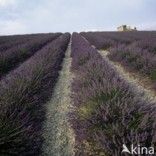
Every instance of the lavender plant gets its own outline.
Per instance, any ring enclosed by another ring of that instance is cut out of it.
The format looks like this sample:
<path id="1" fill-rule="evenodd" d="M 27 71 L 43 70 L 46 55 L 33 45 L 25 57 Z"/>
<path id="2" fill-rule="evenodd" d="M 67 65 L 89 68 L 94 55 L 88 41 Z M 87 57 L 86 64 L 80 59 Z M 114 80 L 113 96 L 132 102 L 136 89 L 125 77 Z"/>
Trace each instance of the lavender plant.
<path id="1" fill-rule="evenodd" d="M 136 32 L 85 32 L 87 33 L 83 32 L 81 33 L 90 43 L 99 49 L 108 49 L 109 47 L 113 47 L 117 45 L 118 44 L 127 44 L 125 45 L 133 44 L 138 45 L 138 46 L 150 49 L 150 51 L 154 52 L 155 54 L 156 47 L 155 42 L 156 44 L 156 32 L 154 31 L 140 31 Z"/>
<path id="2" fill-rule="evenodd" d="M 149 77 L 149 78 L 153 84 L 153 88 L 155 88 L 156 78 L 156 32 L 152 31 L 144 32 L 145 31 L 140 31 L 138 32 L 93 32 L 81 33 L 90 43 L 94 45 L 99 49 L 104 49 L 109 51 L 110 53 L 109 58 L 114 61 L 116 61 L 120 63 L 125 66 L 128 70 L 138 72 L 143 76 Z"/>
<path id="3" fill-rule="evenodd" d="M 0 78 L 5 74 L 7 73 L 14 68 L 31 56 L 37 51 L 47 44 L 49 42 L 57 38 L 60 34 L 56 34 L 58 33 L 54 34 L 48 34 L 43 36 L 43 35 L 36 37 L 31 40 L 27 41 L 26 43 L 20 44 L 17 45 L 5 51 L 0 52 Z"/>
<path id="4" fill-rule="evenodd" d="M 156 81 L 156 56 L 155 54 L 150 52 L 146 49 L 143 49 L 133 44 L 134 45 L 125 46 L 127 45 L 120 45 L 119 43 L 119 45 L 113 48 L 110 48 L 110 53 L 109 58 L 114 61 L 120 62 L 122 64 L 127 68 L 132 71 L 135 71 L 141 73 L 141 74 L 146 76 L 150 78 L 154 84 Z"/>
<path id="5" fill-rule="evenodd" d="M 88 155 L 95 156 L 103 155 L 112 156 L 121 156 L 122 146 L 125 143 L 128 147 L 132 144 L 136 145 L 139 144 L 146 147 L 154 146 L 156 144 L 155 135 L 155 129 L 156 131 L 155 122 L 155 112 L 156 110 L 154 104 L 144 100 L 140 94 L 135 92 L 134 88 L 124 80 L 122 78 L 109 63 L 108 61 L 101 57 L 97 51 L 84 39 L 78 33 L 74 33 L 72 37 L 72 70 L 75 75 L 72 85 L 72 97 L 75 109 L 70 115 L 72 125 L 74 129 L 76 136 L 76 143 L 75 147 L 77 150 L 75 155 L 80 155 L 84 156 Z"/>
<path id="6" fill-rule="evenodd" d="M 42 131 L 42 123 L 45 118 L 45 103 L 50 97 L 52 93 L 56 80 L 58 76 L 58 72 L 61 67 L 61 63 L 63 58 L 69 41 L 70 36 L 68 33 L 61 36 L 41 49 L 33 56 L 22 64 L 16 69 L 12 71 L 4 78 L 0 82 L 0 155 L 20 155 L 24 156 L 31 155 L 39 155 L 41 147 L 43 141 L 41 137 Z"/>
<path id="7" fill-rule="evenodd" d="M 30 40 L 34 40 L 36 37 L 36 39 L 39 38 L 44 38 L 46 36 L 50 36 L 55 34 L 31 34 L 29 35 L 18 35 L 8 36 L 9 40 L 6 41 L 2 44 L 0 44 L 0 53 L 3 51 L 5 51 L 11 48 L 15 47 L 20 44 L 27 43 L 25 42 L 30 42 Z M 1 37 L 2 39 L 5 37 Z M 58 34 L 59 36 L 59 33 Z"/>

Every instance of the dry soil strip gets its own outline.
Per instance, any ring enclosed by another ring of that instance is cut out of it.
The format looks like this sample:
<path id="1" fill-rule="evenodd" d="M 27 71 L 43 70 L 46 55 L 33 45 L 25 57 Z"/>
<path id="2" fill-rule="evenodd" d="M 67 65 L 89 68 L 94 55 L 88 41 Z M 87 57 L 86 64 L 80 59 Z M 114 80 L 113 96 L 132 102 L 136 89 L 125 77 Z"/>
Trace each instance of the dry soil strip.
<path id="1" fill-rule="evenodd" d="M 73 109 L 72 107 L 70 95 L 71 86 L 71 82 L 73 78 L 71 71 L 70 73 L 71 61 L 71 56 L 70 58 L 71 50 L 71 41 L 70 41 L 66 54 L 65 58 L 63 62 L 63 67 L 61 71 L 59 76 L 58 81 L 54 89 L 53 95 L 50 101 L 47 105 L 47 112 L 46 117 L 47 119 L 44 125 L 44 131 L 43 136 L 45 140 L 43 146 L 43 155 L 46 156 L 73 156 L 74 154 L 74 146 L 75 140 L 74 133 L 68 120 L 68 113 Z"/>
<path id="2" fill-rule="evenodd" d="M 156 102 L 156 96 L 155 91 L 151 89 L 150 84 L 147 83 L 148 80 L 144 80 L 146 81 L 146 84 L 142 81 L 140 76 L 136 73 L 133 74 L 127 71 L 120 63 L 116 63 L 108 59 L 107 54 L 108 56 L 109 52 L 104 50 L 99 51 L 100 54 L 114 66 L 114 67 L 123 78 L 132 85 L 133 85 L 136 91 L 143 94 L 144 98 L 152 102 Z"/>

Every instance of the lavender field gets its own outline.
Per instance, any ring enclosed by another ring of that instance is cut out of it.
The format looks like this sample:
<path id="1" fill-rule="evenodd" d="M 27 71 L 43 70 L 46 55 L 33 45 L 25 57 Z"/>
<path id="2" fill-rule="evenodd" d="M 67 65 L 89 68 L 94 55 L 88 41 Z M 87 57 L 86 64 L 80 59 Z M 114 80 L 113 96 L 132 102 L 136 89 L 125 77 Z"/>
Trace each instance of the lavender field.
<path id="1" fill-rule="evenodd" d="M 26 35 L 0 36 L 0 156 L 98 156 L 127 156 L 128 154 L 122 151 L 125 145 L 130 148 L 131 145 L 148 148 L 143 151 L 143 155 L 154 155 L 153 151 L 148 151 L 151 147 L 156 148 L 156 50 L 156 31 L 139 31 L 137 32 L 95 32 L 67 33 L 32 34 Z"/>

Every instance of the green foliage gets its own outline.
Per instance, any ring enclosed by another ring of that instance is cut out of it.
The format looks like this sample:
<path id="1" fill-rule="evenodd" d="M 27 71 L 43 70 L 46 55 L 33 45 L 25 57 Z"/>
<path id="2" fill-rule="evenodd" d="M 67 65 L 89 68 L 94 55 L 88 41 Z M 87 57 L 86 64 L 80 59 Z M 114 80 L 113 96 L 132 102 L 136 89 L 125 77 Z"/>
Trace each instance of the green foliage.
<path id="1" fill-rule="evenodd" d="M 156 81 L 156 70 L 153 70 L 151 73 L 150 78 L 154 81 Z"/>
<path id="2" fill-rule="evenodd" d="M 101 104 L 102 103 L 104 103 L 112 99 L 117 96 L 120 96 L 120 92 L 117 90 L 114 89 L 109 92 L 104 93 L 104 92 L 97 93 L 94 97 L 92 97 L 84 104 L 80 107 L 79 106 L 78 114 L 81 118 L 86 119 L 90 118 L 92 114 L 96 111 Z"/>
<path id="3" fill-rule="evenodd" d="M 79 58 L 79 60 L 78 64 L 81 66 L 82 66 L 91 58 L 88 56 L 83 57 Z"/>

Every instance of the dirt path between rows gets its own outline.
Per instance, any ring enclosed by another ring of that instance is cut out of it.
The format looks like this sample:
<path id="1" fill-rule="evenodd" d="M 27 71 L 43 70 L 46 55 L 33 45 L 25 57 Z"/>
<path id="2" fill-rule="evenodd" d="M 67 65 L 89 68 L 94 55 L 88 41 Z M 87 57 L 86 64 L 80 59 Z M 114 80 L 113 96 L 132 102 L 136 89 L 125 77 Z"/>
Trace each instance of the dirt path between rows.
<path id="1" fill-rule="evenodd" d="M 71 71 L 70 73 L 71 61 L 71 56 L 70 58 L 71 50 L 71 40 L 68 47 L 68 48 L 66 52 L 66 55 L 63 62 L 63 66 L 59 76 L 58 81 L 54 89 L 53 95 L 51 99 L 47 105 L 47 112 L 46 117 L 47 119 L 44 125 L 43 131 L 44 130 L 43 136 L 45 140 L 43 144 L 43 156 L 73 156 L 74 154 L 74 147 L 75 139 L 74 133 L 68 120 L 68 113 L 73 109 L 71 103 L 70 94 L 71 82 L 73 77 Z"/>
<path id="2" fill-rule="evenodd" d="M 152 85 L 148 79 L 147 78 L 143 78 L 137 73 L 133 73 L 126 70 L 120 63 L 111 61 L 112 60 L 109 60 L 107 56 L 108 56 L 109 52 L 104 50 L 100 50 L 99 53 L 113 65 L 116 69 L 122 76 L 122 77 L 132 85 L 133 85 L 137 92 L 141 93 L 144 98 L 152 102 L 156 102 L 156 92 L 152 89 Z"/>

